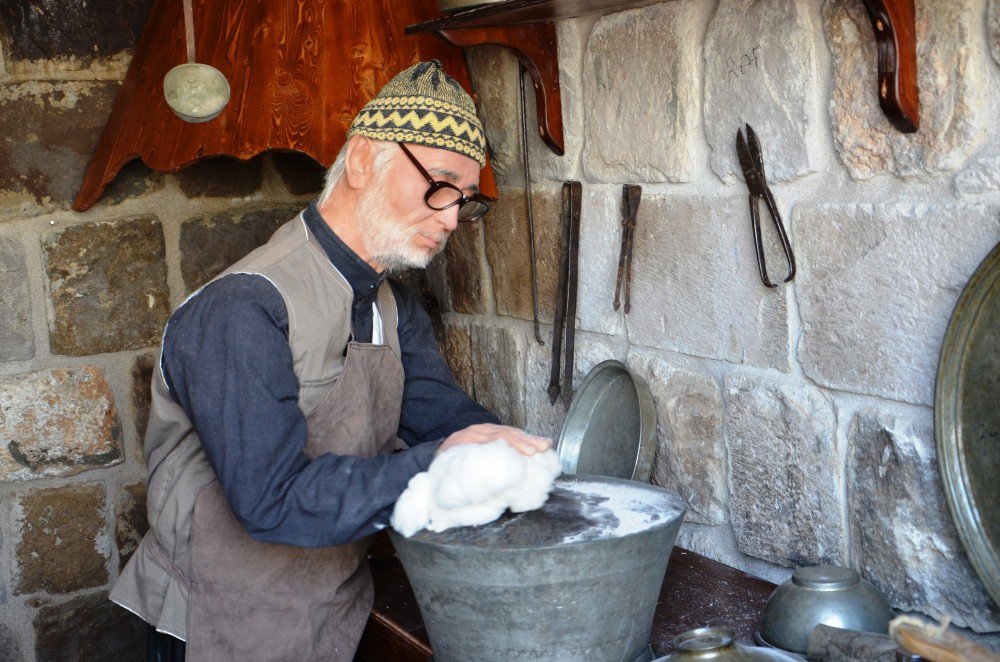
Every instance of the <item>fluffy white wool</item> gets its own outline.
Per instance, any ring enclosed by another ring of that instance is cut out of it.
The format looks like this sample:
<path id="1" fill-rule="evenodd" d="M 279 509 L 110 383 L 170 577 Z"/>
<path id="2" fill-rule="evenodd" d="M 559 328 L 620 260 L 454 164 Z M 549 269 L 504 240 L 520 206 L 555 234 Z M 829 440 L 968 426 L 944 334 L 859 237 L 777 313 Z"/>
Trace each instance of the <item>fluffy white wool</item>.
<path id="1" fill-rule="evenodd" d="M 419 473 L 412 478 L 397 502 L 390 520 L 393 527 L 407 538 L 423 528 L 439 532 L 453 527 L 479 525 L 495 520 L 508 508 L 514 513 L 537 509 L 544 504 L 556 478 L 561 472 L 558 456 L 551 450 L 529 456 L 522 455 L 502 439 L 484 444 L 464 444 L 448 449 L 433 460 L 428 471 Z"/>

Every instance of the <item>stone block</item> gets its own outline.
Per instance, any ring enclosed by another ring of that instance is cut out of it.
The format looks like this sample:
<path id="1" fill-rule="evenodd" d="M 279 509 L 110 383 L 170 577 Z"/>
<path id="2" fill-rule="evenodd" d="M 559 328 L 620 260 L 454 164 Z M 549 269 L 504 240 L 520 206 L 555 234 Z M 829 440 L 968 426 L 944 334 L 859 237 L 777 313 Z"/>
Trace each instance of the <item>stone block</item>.
<path id="1" fill-rule="evenodd" d="M 446 322 L 444 337 L 441 347 L 442 354 L 449 366 L 456 381 L 463 391 L 471 397 L 475 397 L 475 392 L 472 353 L 472 341 L 469 328 L 463 325 L 453 322 Z"/>
<path id="2" fill-rule="evenodd" d="M 823 6 L 824 27 L 833 58 L 833 83 L 831 92 L 830 113 L 836 151 L 851 176 L 856 179 L 867 179 L 883 173 L 894 173 L 901 176 L 929 176 L 959 168 L 981 143 L 986 131 L 985 72 L 977 50 L 968 46 L 978 40 L 983 21 L 980 7 L 969 3 L 916 0 L 916 29 L 920 115 L 920 129 L 917 133 L 903 134 L 893 127 L 880 109 L 874 83 L 877 79 L 877 50 L 872 26 L 863 6 L 851 0 L 831 0 Z"/>
<path id="3" fill-rule="evenodd" d="M 283 152 L 275 151 L 270 153 L 272 163 L 290 193 L 296 195 L 318 194 L 323 190 L 325 182 L 326 168 L 309 156 L 298 152 Z"/>
<path id="4" fill-rule="evenodd" d="M 906 611 L 919 611 L 937 618 L 948 615 L 955 624 L 981 631 L 1000 631 L 1000 612 L 987 595 L 967 559 L 946 505 L 936 458 L 934 435 L 930 413 L 918 418 L 910 418 L 868 408 L 854 415 L 849 432 L 848 493 L 852 562 L 864 575 L 885 593 L 894 607 Z"/>
<path id="5" fill-rule="evenodd" d="M 169 311 L 169 289 L 167 285 L 164 239 L 160 221 L 146 216 L 78 225 L 53 232 L 42 238 L 51 301 L 50 314 L 50 345 L 53 353 L 76 356 L 136 349 L 158 345 Z"/>
<path id="6" fill-rule="evenodd" d="M 117 464 L 122 461 L 122 435 L 112 392 L 99 367 L 84 367 L 72 370 L 59 370 L 0 377 L 0 481 L 26 480 L 48 475 L 68 476 L 93 468 Z"/>
<path id="7" fill-rule="evenodd" d="M 988 37 L 991 51 L 995 61 L 1000 65 L 1000 0 L 990 0 L 988 11 Z"/>
<path id="8" fill-rule="evenodd" d="M 799 205 L 795 211 L 793 244 L 798 248 L 799 273 L 795 282 L 802 329 L 797 355 L 805 373 L 821 385 L 840 390 L 877 395 L 903 401 L 928 404 L 932 403 L 936 369 L 942 341 L 956 300 L 976 266 L 1000 238 L 1000 209 L 982 206 L 886 205 Z"/>
<path id="9" fill-rule="evenodd" d="M 498 46 L 479 46 L 466 51 L 470 75 L 476 94 L 477 108 L 484 126 L 490 150 L 491 161 L 498 184 L 523 186 L 523 170 L 522 165 L 518 76 L 519 66 L 517 59 L 509 50 Z M 528 115 L 530 122 L 535 123 L 535 113 L 533 105 Z M 532 87 L 529 80 L 527 86 Z"/>
<path id="10" fill-rule="evenodd" d="M 483 223 L 493 223 L 497 213 L 495 207 L 482 222 L 460 224 L 452 233 L 446 244 L 445 251 L 448 295 L 451 311 L 468 314 L 484 314 L 492 312 L 492 288 L 484 254 L 484 234 Z"/>
<path id="11" fill-rule="evenodd" d="M 971 163 L 955 176 L 954 183 L 956 194 L 960 197 L 964 198 L 993 193 L 1000 191 L 1000 156 L 980 158 Z"/>
<path id="12" fill-rule="evenodd" d="M 693 154 L 699 119 L 698 45 L 702 29 L 695 2 L 680 0 L 607 15 L 599 19 L 590 34 L 585 55 L 583 97 L 587 102 L 585 113 L 585 148 L 583 152 L 583 166 L 588 179 L 595 182 L 620 183 L 624 181 L 657 182 L 684 182 L 693 179 Z"/>
<path id="13" fill-rule="evenodd" d="M 611 335 L 620 335 L 624 333 L 625 325 L 624 309 L 614 311 L 613 305 L 622 230 L 621 187 L 607 189 L 603 187 L 597 190 L 584 189 L 583 206 L 581 217 L 579 258 L 578 264 L 579 280 L 577 315 L 581 329 Z M 635 306 L 641 306 L 642 302 L 636 299 L 633 287 L 633 301 Z M 640 217 L 645 213 L 640 203 Z"/>
<path id="14" fill-rule="evenodd" d="M 816 389 L 798 384 L 730 372 L 726 380 L 726 439 L 729 461 L 730 516 L 739 549 L 746 554 L 788 567 L 828 563 L 841 564 L 842 522 L 838 481 L 839 470 L 834 438 L 836 426 L 832 405 Z"/>
<path id="15" fill-rule="evenodd" d="M 758 274 L 746 196 L 728 198 L 649 195 L 640 204 L 634 244 L 632 295 L 633 309 L 629 317 L 629 334 L 633 344 L 782 370 L 788 369 L 787 287 L 765 288 Z M 784 273 L 784 258 L 780 250 L 768 250 L 769 264 L 775 281 Z"/>
<path id="16" fill-rule="evenodd" d="M 243 161 L 227 157 L 206 158 L 186 166 L 175 175 L 182 192 L 188 198 L 213 197 L 238 198 L 250 196 L 259 190 L 263 181 L 264 156 L 259 155 L 248 161 Z"/>
<path id="17" fill-rule="evenodd" d="M 530 249 L 524 189 L 506 188 L 485 224 L 487 259 L 492 272 L 497 314 L 529 320 L 533 319 Z M 536 189 L 531 192 L 535 235 L 539 317 L 542 322 L 552 323 L 562 239 L 561 212 L 562 206 L 560 189 Z"/>
<path id="18" fill-rule="evenodd" d="M 103 585 L 109 580 L 107 564 L 110 554 L 110 542 L 105 521 L 105 487 L 100 484 L 74 484 L 55 488 L 37 489 L 20 498 L 14 509 L 20 516 L 16 518 L 21 537 L 14 550 L 18 576 L 14 594 L 43 593 L 61 594 Z"/>
<path id="19" fill-rule="evenodd" d="M 590 33 L 591 17 L 556 21 L 559 64 L 559 79 L 561 96 L 565 152 L 561 157 L 542 141 L 534 119 L 535 95 L 534 88 L 526 78 L 526 103 L 529 109 L 528 116 L 529 125 L 528 144 L 532 180 L 537 181 L 548 179 L 560 182 L 578 178 L 577 169 L 584 142 L 584 114 L 587 102 L 584 96 L 584 52 Z"/>
<path id="20" fill-rule="evenodd" d="M 147 519 L 146 500 L 146 488 L 145 481 L 125 486 L 115 495 L 115 540 L 119 557 L 119 571 L 125 565 L 136 549 L 149 527 Z"/>
<path id="21" fill-rule="evenodd" d="M 647 381 L 656 404 L 657 416 L 657 449 L 654 461 L 653 483 L 678 493 L 689 504 L 685 521 L 703 524 L 720 524 L 725 521 L 727 496 L 726 489 L 727 462 L 723 428 L 723 401 L 720 386 L 709 376 L 675 368 L 661 358 L 632 353 L 629 357 L 629 366 Z"/>
<path id="22" fill-rule="evenodd" d="M 71 0 L 67 2 L 48 0 L 9 0 L 0 7 L 0 22 L 7 37 L 4 44 L 6 57 L 18 60 L 52 59 L 61 56 L 71 56 L 87 58 L 111 55 L 125 49 L 133 48 L 147 19 L 152 0 L 114 0 L 103 4 L 97 11 L 84 0 Z"/>
<path id="23" fill-rule="evenodd" d="M 31 325 L 31 302 L 23 248 L 18 241 L 5 237 L 0 237 L 0 361 L 26 360 L 34 357 L 34 337 Z"/>
<path id="24" fill-rule="evenodd" d="M 704 82 L 704 126 L 711 150 L 710 164 L 714 172 L 725 181 L 742 174 L 735 148 L 736 130 L 749 122 L 761 140 L 769 181 L 790 180 L 815 171 L 811 166 L 808 152 L 809 104 L 816 85 L 814 47 L 816 42 L 809 14 L 809 4 L 785 0 L 767 3 L 748 3 L 744 0 L 723 0 L 717 7 L 709 25 L 703 49 L 705 65 Z"/>
<path id="25" fill-rule="evenodd" d="M 525 427 L 524 394 L 525 372 L 524 361 L 526 339 L 520 334 L 503 327 L 493 326 L 476 326 L 471 329 L 471 356 L 475 396 L 478 401 L 497 416 L 503 424 L 521 428 Z"/>
<path id="26" fill-rule="evenodd" d="M 558 440 L 567 411 L 560 397 L 554 405 L 550 404 L 547 389 L 550 381 L 552 361 L 551 328 L 547 326 L 542 328 L 546 345 L 539 345 L 530 333 L 527 338 L 527 376 L 525 404 L 526 412 L 526 429 L 530 432 Z M 590 371 L 601 362 L 611 359 L 625 360 L 625 345 L 622 340 L 596 334 L 582 333 L 578 328 L 575 341 L 573 388 L 575 392 Z M 560 370 L 560 380 L 562 383 L 562 370 Z"/>
<path id="27" fill-rule="evenodd" d="M 53 207 L 67 207 L 75 197 L 87 165 L 103 129 L 119 86 L 117 82 L 93 81 L 29 81 L 0 85 L 0 216 L 35 214 Z"/>
<path id="28" fill-rule="evenodd" d="M 65 603 L 46 606 L 40 609 L 33 623 L 37 641 L 36 658 L 38 662 L 61 662 L 67 660 L 113 660 L 117 662 L 140 662 L 146 659 L 146 624 L 132 613 L 110 601 L 106 591 L 73 598 Z"/>
<path id="29" fill-rule="evenodd" d="M 301 205 L 282 205 L 250 211 L 238 211 L 200 216 L 189 219 L 182 224 L 180 242 L 182 275 L 188 292 L 193 291 L 258 247 L 266 243 L 277 228 L 296 217 L 302 209 Z"/>
<path id="30" fill-rule="evenodd" d="M 0 623 L 0 660 L 4 660 L 7 662 L 24 662 L 25 658 L 23 654 L 19 643 L 13 630 L 4 623 Z"/>
<path id="31" fill-rule="evenodd" d="M 136 358 L 131 371 L 131 391 L 133 411 L 135 422 L 136 434 L 141 446 L 144 439 L 149 417 L 151 402 L 151 387 L 153 374 L 158 355 L 144 354 Z"/>

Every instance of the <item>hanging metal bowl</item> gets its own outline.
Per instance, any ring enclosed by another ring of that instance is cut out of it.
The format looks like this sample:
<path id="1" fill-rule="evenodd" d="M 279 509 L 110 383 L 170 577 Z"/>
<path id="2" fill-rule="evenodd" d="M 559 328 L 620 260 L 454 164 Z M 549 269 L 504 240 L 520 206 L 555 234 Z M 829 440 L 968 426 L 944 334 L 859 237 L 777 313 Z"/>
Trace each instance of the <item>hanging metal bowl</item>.
<path id="1" fill-rule="evenodd" d="M 1000 243 L 979 266 L 965 287 L 954 309 L 943 344 L 938 368 L 935 397 L 935 432 L 939 466 L 951 514 L 972 566 L 995 603 L 1000 606 L 1000 490 L 997 486 L 1000 481 L 1000 345 Z"/>
<path id="2" fill-rule="evenodd" d="M 164 79 L 163 88 L 167 104 L 175 114 L 185 121 L 193 123 L 207 122 L 219 115 L 229 101 L 230 95 L 229 83 L 219 70 L 209 65 L 198 63 L 187 63 L 176 66 L 169 70 Z"/>

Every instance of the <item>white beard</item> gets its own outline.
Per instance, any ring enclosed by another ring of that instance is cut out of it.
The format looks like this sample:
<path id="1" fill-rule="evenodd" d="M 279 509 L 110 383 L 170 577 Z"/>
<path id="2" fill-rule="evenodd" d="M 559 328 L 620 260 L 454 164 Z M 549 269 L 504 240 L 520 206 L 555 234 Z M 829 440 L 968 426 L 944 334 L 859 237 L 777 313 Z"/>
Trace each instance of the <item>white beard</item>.
<path id="1" fill-rule="evenodd" d="M 358 209 L 361 226 L 361 235 L 372 261 L 391 272 L 401 271 L 410 268 L 425 268 L 434 256 L 444 248 L 447 235 L 443 231 L 439 237 L 440 243 L 434 250 L 413 246 L 412 241 L 419 232 L 416 226 L 404 227 L 388 207 L 381 181 L 361 193 Z"/>

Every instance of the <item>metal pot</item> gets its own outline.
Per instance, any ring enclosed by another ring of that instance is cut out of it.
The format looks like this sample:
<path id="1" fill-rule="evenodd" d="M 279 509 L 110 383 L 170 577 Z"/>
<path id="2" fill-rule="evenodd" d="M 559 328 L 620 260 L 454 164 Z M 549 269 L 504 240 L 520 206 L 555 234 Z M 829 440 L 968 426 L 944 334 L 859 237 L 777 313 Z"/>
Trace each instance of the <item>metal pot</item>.
<path id="1" fill-rule="evenodd" d="M 862 579 L 856 571 L 842 566 L 822 565 L 797 569 L 790 580 L 775 589 L 764 608 L 760 627 L 755 636 L 757 643 L 803 654 L 807 652 L 809 635 L 816 626 L 822 624 L 845 629 L 884 634 L 888 632 L 888 624 L 894 614 L 886 598 L 870 583 Z"/>
<path id="2" fill-rule="evenodd" d="M 678 495 L 653 486 L 620 479 L 590 476 L 561 476 L 543 508 L 515 515 L 509 513 L 485 526 L 456 528 L 438 534 L 424 530 L 408 539 L 391 530 L 390 535 L 415 592 L 437 662 L 530 659 L 536 662 L 567 660 L 602 662 L 630 662 L 645 654 L 656 606 L 668 559 L 687 506 Z"/>
<path id="3" fill-rule="evenodd" d="M 659 658 L 656 662 L 798 662 L 797 657 L 776 650 L 739 645 L 735 641 L 735 633 L 728 628 L 716 627 L 708 627 L 689 631 L 678 636 L 674 641 L 676 652 L 667 657 Z"/>

